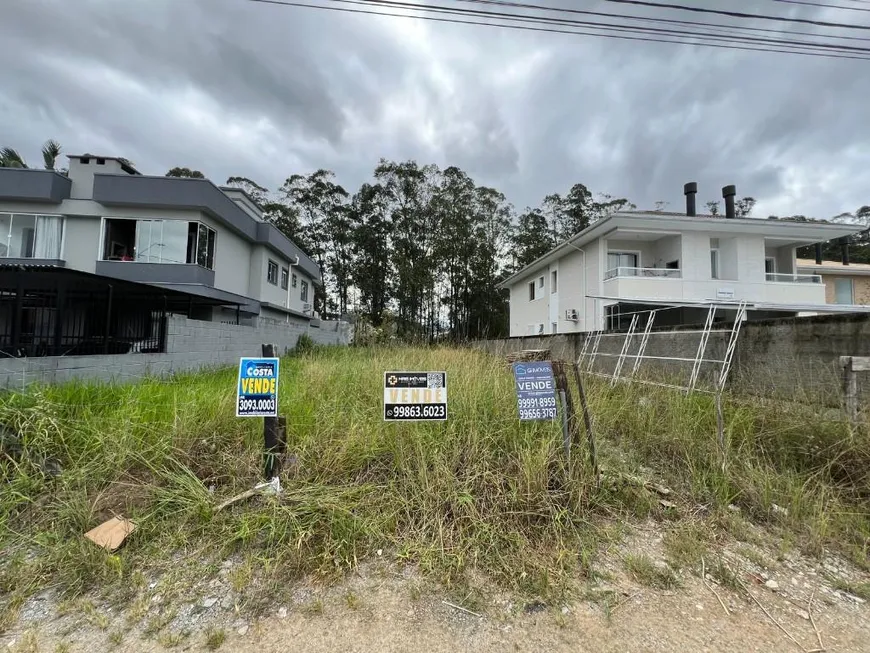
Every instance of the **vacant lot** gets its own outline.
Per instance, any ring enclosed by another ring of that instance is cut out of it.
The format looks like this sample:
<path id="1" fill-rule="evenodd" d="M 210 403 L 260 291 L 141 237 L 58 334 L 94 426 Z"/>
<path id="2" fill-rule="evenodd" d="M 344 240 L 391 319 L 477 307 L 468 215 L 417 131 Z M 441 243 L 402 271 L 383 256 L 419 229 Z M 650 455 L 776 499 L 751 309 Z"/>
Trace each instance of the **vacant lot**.
<path id="1" fill-rule="evenodd" d="M 712 398 L 589 382 L 590 407 L 596 424 L 602 479 L 597 485 L 581 442 L 576 443 L 570 465 L 564 460 L 558 423 L 519 424 L 511 375 L 505 362 L 465 349 L 326 349 L 283 361 L 281 413 L 287 416 L 289 451 L 281 496 L 256 497 L 218 512 L 214 506 L 258 482 L 262 461 L 261 421 L 235 418 L 233 369 L 124 387 L 66 386 L 0 396 L 0 422 L 4 425 L 0 475 L 0 632 L 19 649 L 47 637 L 40 650 L 100 649 L 114 643 L 122 649 L 188 646 L 268 647 L 262 633 L 322 633 L 323 651 L 341 641 L 330 623 L 380 628 L 355 638 L 358 651 L 377 647 L 378 632 L 406 632 L 409 651 L 422 631 L 465 646 L 535 648 L 535 640 L 589 645 L 590 609 L 603 631 L 618 637 L 621 620 L 642 619 L 675 630 L 661 640 L 624 640 L 622 648 L 719 646 L 712 640 L 679 638 L 698 618 L 740 648 L 750 639 L 791 647 L 819 648 L 809 615 L 846 651 L 868 634 L 859 625 L 867 615 L 870 524 L 870 437 L 813 407 L 725 401 L 726 448 L 718 447 Z M 449 381 L 449 419 L 447 423 L 387 424 L 382 421 L 382 372 L 387 369 L 447 370 Z M 115 513 L 130 517 L 140 526 L 121 550 L 109 555 L 83 539 L 81 534 Z M 531 643 L 500 635 L 545 628 Z"/>

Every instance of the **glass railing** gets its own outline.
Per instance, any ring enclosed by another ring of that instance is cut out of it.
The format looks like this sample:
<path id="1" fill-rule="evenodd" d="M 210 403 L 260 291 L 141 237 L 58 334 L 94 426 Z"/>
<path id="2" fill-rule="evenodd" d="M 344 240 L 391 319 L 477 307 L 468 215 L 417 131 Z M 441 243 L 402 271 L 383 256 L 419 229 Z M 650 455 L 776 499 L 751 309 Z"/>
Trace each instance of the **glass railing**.
<path id="1" fill-rule="evenodd" d="M 773 273 L 766 273 L 766 282 L 787 283 L 821 284 L 822 282 L 821 276 L 817 275 L 795 274 Z"/>
<path id="2" fill-rule="evenodd" d="M 639 277 L 670 278 L 677 279 L 681 278 L 681 270 L 668 268 L 646 268 L 624 267 L 619 267 L 608 270 L 605 274 L 605 280 L 623 277 Z"/>

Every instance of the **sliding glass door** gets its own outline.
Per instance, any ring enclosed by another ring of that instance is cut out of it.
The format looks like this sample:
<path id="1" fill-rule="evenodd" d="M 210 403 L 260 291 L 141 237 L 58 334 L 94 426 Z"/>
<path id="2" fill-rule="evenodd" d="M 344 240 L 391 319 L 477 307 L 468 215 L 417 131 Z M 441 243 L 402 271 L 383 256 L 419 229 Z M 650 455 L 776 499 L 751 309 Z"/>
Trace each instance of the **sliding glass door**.
<path id="1" fill-rule="evenodd" d="M 59 259 L 61 255 L 61 249 L 63 230 L 63 218 L 59 216 L 48 216 L 28 214 L 18 214 L 0 213 L 0 258 L 45 259 Z"/>

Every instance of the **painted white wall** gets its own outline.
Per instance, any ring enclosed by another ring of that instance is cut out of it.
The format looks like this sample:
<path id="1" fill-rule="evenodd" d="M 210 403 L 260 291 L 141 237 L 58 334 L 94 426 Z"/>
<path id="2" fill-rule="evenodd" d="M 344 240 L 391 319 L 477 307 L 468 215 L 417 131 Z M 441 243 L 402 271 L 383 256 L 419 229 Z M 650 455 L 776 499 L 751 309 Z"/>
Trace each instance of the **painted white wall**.
<path id="1" fill-rule="evenodd" d="M 63 251 L 62 255 L 67 268 L 95 274 L 97 261 L 102 252 L 102 245 L 101 222 L 100 218 L 67 215 L 64 227 Z"/>
<path id="2" fill-rule="evenodd" d="M 655 254 L 658 256 L 654 262 L 655 267 L 665 268 L 668 262 L 676 260 L 682 268 L 683 260 L 681 237 L 677 235 L 664 237 L 655 242 Z"/>
<path id="3" fill-rule="evenodd" d="M 558 333 L 560 326 L 559 322 L 560 318 L 559 312 L 560 308 L 559 296 L 559 292 L 561 284 L 559 260 L 549 266 L 547 282 L 549 319 L 545 327 L 546 333 Z M 553 279 L 554 274 L 556 275 L 555 286 L 553 283 Z M 552 330 L 555 323 L 556 331 Z M 564 318 L 564 314 L 560 317 Z"/>
<path id="4" fill-rule="evenodd" d="M 257 247 L 251 258 L 250 272 L 252 276 L 251 291 L 255 291 L 254 284 L 258 294 L 251 294 L 255 299 L 284 307 L 287 305 L 288 289 L 281 288 L 281 268 L 289 268 L 290 274 L 288 281 L 290 302 L 289 308 L 302 312 L 304 303 L 313 304 L 314 285 L 310 277 L 295 266 L 291 266 L 292 261 L 277 255 L 272 251 L 261 247 Z M 270 260 L 278 263 L 278 275 L 277 284 L 274 285 L 268 282 L 268 264 Z M 303 302 L 301 296 L 303 280 L 308 284 L 308 300 Z M 297 274 L 297 287 L 292 286 L 292 274 Z"/>
<path id="5" fill-rule="evenodd" d="M 546 268 L 531 275 L 525 277 L 511 286 L 510 291 L 511 313 L 510 336 L 534 335 L 538 325 L 543 324 L 545 333 L 550 332 L 547 326 L 549 318 L 549 272 Z M 529 283 L 538 283 L 538 279 L 544 276 L 544 285 L 542 295 L 537 295 L 534 301 L 529 300 Z"/>
<path id="6" fill-rule="evenodd" d="M 733 292 L 733 299 L 739 301 L 803 304 L 824 304 L 825 294 L 823 284 L 807 284 L 786 282 L 780 283 L 749 281 L 691 281 L 682 279 L 635 277 L 614 278 L 605 282 L 605 295 L 627 299 L 655 299 L 675 301 L 688 300 L 715 300 L 719 289 Z"/>
<path id="7" fill-rule="evenodd" d="M 248 296 L 251 251 L 252 253 L 253 245 L 207 215 L 201 215 L 198 220 L 216 231 L 215 248 L 215 261 L 214 265 L 215 277 L 214 288 L 245 296 Z"/>

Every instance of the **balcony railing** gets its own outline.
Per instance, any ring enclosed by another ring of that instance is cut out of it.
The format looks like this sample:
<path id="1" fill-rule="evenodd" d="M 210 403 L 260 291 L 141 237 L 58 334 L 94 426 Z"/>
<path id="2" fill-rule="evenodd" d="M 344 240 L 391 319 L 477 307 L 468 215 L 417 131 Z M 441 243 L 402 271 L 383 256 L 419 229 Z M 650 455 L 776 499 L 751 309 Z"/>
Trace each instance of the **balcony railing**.
<path id="1" fill-rule="evenodd" d="M 766 273 L 766 281 L 778 283 L 792 283 L 815 284 L 821 284 L 822 282 L 821 276 L 817 275 L 794 274 L 776 273 Z"/>
<path id="2" fill-rule="evenodd" d="M 647 277 L 662 278 L 681 279 L 681 270 L 668 268 L 646 268 L 624 267 L 618 267 L 608 270 L 605 274 L 604 280 L 622 277 Z"/>

